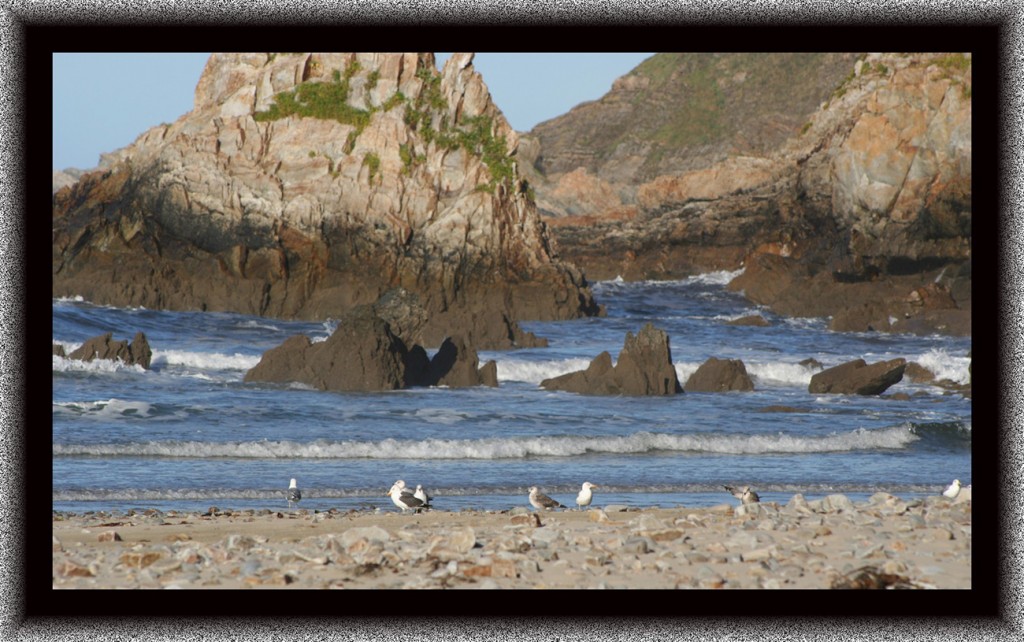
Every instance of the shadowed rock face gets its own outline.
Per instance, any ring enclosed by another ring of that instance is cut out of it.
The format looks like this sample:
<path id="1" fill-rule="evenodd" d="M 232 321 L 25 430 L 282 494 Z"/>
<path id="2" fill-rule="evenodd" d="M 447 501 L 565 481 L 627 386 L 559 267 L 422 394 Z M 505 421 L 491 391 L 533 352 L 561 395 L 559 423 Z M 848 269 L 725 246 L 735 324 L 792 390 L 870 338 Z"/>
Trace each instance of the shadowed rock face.
<path id="1" fill-rule="evenodd" d="M 547 390 L 596 395 L 646 395 L 661 396 L 682 393 L 672 361 L 668 335 L 648 322 L 635 336 L 628 332 L 617 363 L 613 366 L 610 355 L 604 351 L 594 359 L 586 370 L 573 372 L 542 381 L 541 386 Z"/>
<path id="2" fill-rule="evenodd" d="M 53 295 L 80 295 L 93 302 L 161 309 L 201 309 L 303 319 L 337 318 L 356 305 L 373 304 L 395 288 L 415 295 L 426 314 L 421 320 L 410 317 L 401 329 L 413 340 L 436 347 L 446 336 L 462 334 L 468 343 L 486 349 L 538 344 L 539 340 L 520 330 L 515 321 L 569 319 L 599 312 L 581 272 L 560 260 L 519 176 L 516 161 L 518 138 L 495 105 L 469 54 L 454 54 L 438 74 L 432 54 L 214 54 L 197 85 L 194 109 L 173 124 L 154 127 L 129 146 L 104 158 L 104 169 L 84 175 L 76 184 L 53 195 Z"/>
<path id="3" fill-rule="evenodd" d="M 303 383 L 319 390 L 342 392 L 368 392 L 394 390 L 417 386 L 436 386 L 461 387 L 482 385 L 497 386 L 496 365 L 492 360 L 481 369 L 476 351 L 467 347 L 462 337 L 446 338 L 434 358 L 430 360 L 422 346 L 416 345 L 409 348 L 401 338 L 392 333 L 389 324 L 378 316 L 371 306 L 359 306 L 342 317 L 335 332 L 325 341 L 314 343 L 302 335 L 291 337 L 277 347 L 265 352 L 259 363 L 244 376 L 245 382 Z"/>

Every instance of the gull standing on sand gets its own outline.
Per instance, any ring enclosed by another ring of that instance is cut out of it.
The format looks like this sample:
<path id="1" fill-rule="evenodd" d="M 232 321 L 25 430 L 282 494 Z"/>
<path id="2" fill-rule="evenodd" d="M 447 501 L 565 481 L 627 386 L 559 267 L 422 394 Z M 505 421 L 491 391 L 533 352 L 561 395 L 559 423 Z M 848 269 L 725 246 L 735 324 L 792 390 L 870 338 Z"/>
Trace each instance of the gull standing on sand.
<path id="1" fill-rule="evenodd" d="M 751 490 L 749 486 L 745 486 L 741 488 L 736 488 L 731 486 L 725 485 L 724 488 L 744 504 L 759 503 L 759 497 L 757 493 Z"/>
<path id="2" fill-rule="evenodd" d="M 563 505 L 544 494 L 539 492 L 538 488 L 535 486 L 529 487 L 529 503 L 537 509 L 551 510 L 554 508 L 564 508 Z"/>
<path id="3" fill-rule="evenodd" d="M 590 505 L 593 499 L 592 488 L 598 488 L 598 486 L 588 482 L 583 482 L 581 490 L 577 496 L 576 501 L 577 505 L 581 509 Z"/>
<path id="4" fill-rule="evenodd" d="M 434 498 L 426 494 L 426 492 L 420 484 L 416 485 L 416 490 L 413 494 L 414 497 L 418 499 L 424 504 L 428 504 Z"/>
<path id="5" fill-rule="evenodd" d="M 946 497 L 952 499 L 957 497 L 961 489 L 961 484 L 959 479 L 954 479 L 952 483 L 944 490 L 942 494 Z"/>
<path id="6" fill-rule="evenodd" d="M 297 486 L 296 478 L 291 478 L 289 487 L 287 493 L 287 497 L 289 508 L 290 510 L 292 508 L 294 503 L 298 503 L 302 497 L 300 489 Z"/>
<path id="7" fill-rule="evenodd" d="M 407 492 L 395 482 L 387 494 L 392 500 L 395 505 L 401 509 L 403 513 L 407 510 L 413 510 L 416 512 L 423 508 L 428 508 L 431 506 L 417 498 L 412 494 Z"/>

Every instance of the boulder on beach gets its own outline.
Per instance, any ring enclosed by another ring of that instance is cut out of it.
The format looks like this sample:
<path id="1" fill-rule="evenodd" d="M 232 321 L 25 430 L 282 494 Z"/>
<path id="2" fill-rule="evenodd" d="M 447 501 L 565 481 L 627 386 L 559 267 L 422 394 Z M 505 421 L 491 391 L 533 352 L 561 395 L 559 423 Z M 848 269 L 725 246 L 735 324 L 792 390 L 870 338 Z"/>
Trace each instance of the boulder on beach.
<path id="1" fill-rule="evenodd" d="M 151 366 L 152 351 L 144 334 L 140 330 L 129 344 L 127 340 L 114 341 L 110 332 L 94 337 L 86 341 L 82 346 L 68 354 L 66 358 L 87 361 L 98 359 L 120 360 L 127 365 L 139 365 L 146 369 Z M 58 352 L 56 344 L 53 353 L 63 357 L 63 348 Z"/>
<path id="2" fill-rule="evenodd" d="M 672 361 L 669 338 L 665 332 L 648 323 L 635 335 L 628 333 L 616 364 L 612 366 L 611 357 L 607 352 L 603 352 L 594 359 L 586 370 L 573 372 L 542 381 L 541 386 L 548 390 L 600 395 L 671 395 L 683 392 Z"/>
<path id="3" fill-rule="evenodd" d="M 867 365 L 863 359 L 859 359 L 829 368 L 812 376 L 808 390 L 812 394 L 828 393 L 843 394 L 877 395 L 902 380 L 907 363 L 904 358 L 896 359 Z"/>
<path id="4" fill-rule="evenodd" d="M 742 361 L 737 359 L 720 359 L 713 357 L 703 363 L 687 380 L 683 387 L 685 392 L 714 392 L 737 391 L 750 391 L 754 389 L 754 385 Z"/>

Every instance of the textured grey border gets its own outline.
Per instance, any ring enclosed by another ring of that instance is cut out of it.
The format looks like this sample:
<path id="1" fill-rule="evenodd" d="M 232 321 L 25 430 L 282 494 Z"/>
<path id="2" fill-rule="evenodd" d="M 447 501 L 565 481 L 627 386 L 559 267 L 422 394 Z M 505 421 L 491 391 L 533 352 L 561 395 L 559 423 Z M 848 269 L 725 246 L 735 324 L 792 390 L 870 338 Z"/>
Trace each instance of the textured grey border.
<path id="1" fill-rule="evenodd" d="M 1000 394 L 1005 421 L 1000 444 L 1004 490 L 1021 489 L 1022 455 L 1024 344 L 1024 303 L 1021 298 L 1024 265 L 1022 124 L 1024 120 L 1022 10 L 1014 0 L 963 2 L 945 0 L 905 2 L 855 1 L 840 4 L 809 1 L 667 2 L 548 0 L 542 7 L 510 0 L 483 2 L 465 0 L 328 2 L 304 0 L 270 3 L 233 0 L 168 3 L 100 0 L 26 1 L 4 0 L 0 9 L 0 110 L 0 139 L 5 147 L 0 160 L 0 417 L 3 428 L 0 456 L 0 638 L 25 640 L 145 639 L 215 639 L 474 640 L 515 639 L 559 640 L 620 639 L 626 640 L 705 639 L 751 640 L 778 639 L 1011 639 L 1022 632 L 1021 574 L 1024 509 L 1005 492 L 1001 508 L 1004 536 L 1001 564 L 1005 575 L 1003 621 L 946 620 L 758 619 L 675 620 L 667 619 L 482 619 L 458 618 L 387 621 L 376 619 L 314 620 L 211 620 L 194 627 L 177 620 L 115 619 L 98 621 L 81 618 L 25 620 L 19 594 L 23 538 L 20 506 L 22 435 L 20 395 L 25 383 L 20 360 L 23 344 L 19 326 L 24 298 L 22 126 L 23 117 L 20 70 L 24 44 L 19 39 L 19 26 L 32 20 L 74 25 L 139 20 L 185 25 L 197 15 L 204 20 L 247 25 L 348 19 L 386 25 L 398 18 L 446 24 L 508 24 L 523 21 L 583 24 L 685 21 L 762 25 L 806 23 L 837 24 L 907 20 L 917 23 L 986 20 L 1006 28 L 1006 50 L 1001 52 L 1003 163 L 1001 250 L 1005 258 L 1000 288 L 1003 363 Z M 536 599 L 559 599 L 539 594 Z"/>

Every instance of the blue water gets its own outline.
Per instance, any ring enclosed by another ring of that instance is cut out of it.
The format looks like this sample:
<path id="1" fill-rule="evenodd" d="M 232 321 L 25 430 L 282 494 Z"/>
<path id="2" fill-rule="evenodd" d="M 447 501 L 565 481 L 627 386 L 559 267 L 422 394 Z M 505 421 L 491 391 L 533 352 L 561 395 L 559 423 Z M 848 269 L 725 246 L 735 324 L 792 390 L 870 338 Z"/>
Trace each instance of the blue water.
<path id="1" fill-rule="evenodd" d="M 124 340 L 143 330 L 154 352 L 151 370 L 110 362 L 85 363 L 53 357 L 53 509 L 74 512 L 149 508 L 185 510 L 287 508 L 284 491 L 293 476 L 303 490 L 303 509 L 395 509 L 385 494 L 395 479 L 426 486 L 439 510 L 527 508 L 527 488 L 532 485 L 570 506 L 583 480 L 596 483 L 595 505 L 696 506 L 737 502 L 720 486 L 749 483 L 765 501 L 787 501 L 796 492 L 812 498 L 840 491 L 858 501 L 880 490 L 907 497 L 937 493 L 954 478 L 971 484 L 971 400 L 935 386 L 902 381 L 885 393 L 907 392 L 911 399 L 809 394 L 806 387 L 815 371 L 798 364 L 811 357 L 828 367 L 857 358 L 871 362 L 904 356 L 953 381 L 968 381 L 970 338 L 830 332 L 825 319 L 786 319 L 757 308 L 724 286 L 735 273 L 716 273 L 673 282 L 595 283 L 595 297 L 608 309 L 608 317 L 522 325 L 550 342 L 550 347 L 479 354 L 498 363 L 499 388 L 444 389 L 426 388 L 369 394 L 322 392 L 295 385 L 245 384 L 242 379 L 263 352 L 300 333 L 322 341 L 336 324 L 284 321 L 235 314 L 124 309 L 65 299 L 53 300 L 53 339 L 71 350 L 89 338 L 108 331 Z M 681 383 L 709 357 L 742 359 L 755 382 L 755 391 L 744 393 L 687 393 L 666 398 L 594 397 L 544 391 L 540 380 L 584 367 L 603 350 L 617 357 L 627 332 L 636 332 L 648 321 L 667 332 Z M 771 327 L 736 327 L 724 322 L 754 312 L 767 318 Z M 769 411 L 771 406 L 786 406 L 796 411 Z"/>

